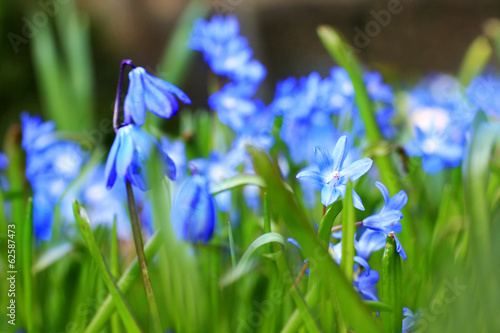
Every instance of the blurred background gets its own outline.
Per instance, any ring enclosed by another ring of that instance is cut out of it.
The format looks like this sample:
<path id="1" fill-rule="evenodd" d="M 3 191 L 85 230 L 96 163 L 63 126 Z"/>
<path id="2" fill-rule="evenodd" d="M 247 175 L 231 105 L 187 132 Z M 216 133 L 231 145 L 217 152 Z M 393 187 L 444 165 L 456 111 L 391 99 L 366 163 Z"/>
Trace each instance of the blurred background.
<path id="1" fill-rule="evenodd" d="M 0 133 L 3 137 L 9 125 L 18 120 L 19 113 L 23 110 L 41 114 L 47 119 L 57 113 L 53 108 L 65 108 L 70 115 L 73 108 L 84 108 L 93 120 L 80 122 L 90 124 L 111 115 L 120 61 L 129 57 L 149 71 L 181 86 L 193 99 L 195 108 L 205 106 L 207 95 L 206 78 L 208 70 L 200 54 L 194 54 L 188 50 L 185 42 L 194 17 L 216 13 L 237 15 L 241 23 L 243 35 L 248 38 L 256 56 L 268 69 L 268 76 L 259 93 L 266 103 L 271 101 L 276 82 L 289 76 L 304 76 L 315 70 L 325 75 L 334 64 L 316 36 L 316 27 L 322 23 L 336 26 L 356 48 L 356 52 L 368 67 L 379 69 L 390 83 L 404 78 L 407 83 L 425 73 L 436 71 L 456 73 L 463 55 L 473 39 L 484 31 L 487 20 L 492 17 L 500 17 L 500 2 L 496 0 L 403 0 L 399 1 L 329 0 L 215 0 L 208 1 L 154 0 L 139 1 L 111 0 L 106 1 L 90 0 L 49 0 L 31 1 L 1 0 L 0 5 L 0 67 L 1 83 L 0 96 L 1 106 Z M 60 95 L 67 97 L 54 106 L 53 100 L 61 99 Z"/>

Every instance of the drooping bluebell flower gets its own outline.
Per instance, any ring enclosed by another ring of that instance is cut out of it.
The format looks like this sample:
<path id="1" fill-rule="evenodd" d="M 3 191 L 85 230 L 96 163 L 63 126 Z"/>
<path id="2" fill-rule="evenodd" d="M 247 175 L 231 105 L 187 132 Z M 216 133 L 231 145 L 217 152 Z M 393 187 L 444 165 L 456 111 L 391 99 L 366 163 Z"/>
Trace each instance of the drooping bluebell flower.
<path id="1" fill-rule="evenodd" d="M 405 144 L 405 151 L 410 156 L 422 157 L 423 168 L 428 173 L 434 173 L 448 167 L 457 167 L 462 159 L 466 138 L 477 109 L 477 107 L 469 104 L 462 96 L 459 83 L 452 77 L 445 75 L 435 75 L 426 79 L 411 92 L 409 101 L 410 121 L 415 133 L 415 139 Z"/>
<path id="2" fill-rule="evenodd" d="M 480 76 L 474 79 L 467 88 L 466 93 L 469 101 L 475 106 L 486 112 L 490 117 L 494 117 L 500 120 L 500 78 L 490 75 L 486 75 L 484 76 Z"/>
<path id="3" fill-rule="evenodd" d="M 148 189 L 148 181 L 145 167 L 153 153 L 156 153 L 163 166 L 165 174 L 171 179 L 175 179 L 176 171 L 175 165 L 168 155 L 163 151 L 155 138 L 142 130 L 137 126 L 133 124 L 129 124 L 119 128 L 107 159 L 105 170 L 105 177 L 107 181 L 107 188 L 112 188 L 117 178 L 124 181 L 128 181 L 133 185 L 144 191 Z"/>
<path id="4" fill-rule="evenodd" d="M 406 254 L 400 242 L 395 233 L 400 233 L 402 230 L 402 225 L 400 222 L 403 217 L 401 210 L 406 204 L 408 200 L 406 192 L 403 189 L 391 198 L 388 190 L 386 186 L 379 182 L 376 182 L 376 186 L 381 192 L 385 202 L 383 207 L 379 213 L 369 216 L 363 220 L 363 226 L 367 228 L 375 231 L 384 233 L 386 235 L 393 234 L 396 245 L 396 249 L 403 259 L 406 260 Z"/>
<path id="5" fill-rule="evenodd" d="M 224 180 L 232 177 L 238 174 L 236 170 L 237 163 L 232 159 L 230 155 L 225 155 L 215 152 L 211 152 L 208 159 L 201 158 L 192 160 L 188 163 L 194 172 L 205 176 L 209 183 L 209 186 L 212 187 Z M 231 191 L 224 191 L 214 196 L 217 203 L 217 207 L 223 212 L 228 212 L 231 208 Z"/>
<path id="6" fill-rule="evenodd" d="M 209 21 L 202 19 L 196 20 L 190 35 L 189 45 L 194 50 L 202 52 L 205 59 L 215 74 L 227 77 L 235 81 L 250 83 L 257 85 L 263 80 L 266 74 L 266 69 L 259 61 L 252 59 L 253 51 L 249 46 L 247 39 L 239 35 L 239 24 L 237 18 L 231 14 L 225 17 L 220 15 L 216 15 Z"/>
<path id="7" fill-rule="evenodd" d="M 415 314 L 408 308 L 407 307 L 403 307 L 403 316 L 405 316 L 405 318 L 403 318 L 402 325 L 402 332 L 405 333 L 415 332 L 415 331 L 418 327 L 418 322 L 422 314 L 422 310 L 417 311 Z"/>
<path id="8" fill-rule="evenodd" d="M 322 186 L 321 195 L 323 205 L 328 206 L 337 200 L 340 195 L 343 199 L 345 196 L 346 186 L 349 180 L 354 181 L 358 179 L 367 172 L 371 168 L 373 161 L 368 158 L 364 158 L 353 163 L 346 167 L 343 166 L 348 153 L 346 136 L 342 136 L 337 142 L 332 155 L 322 146 L 315 146 L 315 152 L 316 160 L 319 170 L 303 170 L 297 175 L 297 179 L 313 183 Z M 364 210 L 364 207 L 358 194 L 357 194 L 353 188 L 352 192 L 353 200 L 353 204 L 357 209 Z"/>
<path id="9" fill-rule="evenodd" d="M 129 116 L 137 125 L 141 126 L 144 124 L 147 110 L 156 115 L 163 118 L 169 118 L 175 115 L 178 109 L 178 104 L 176 97 L 186 104 L 191 104 L 189 97 L 181 90 L 172 84 L 159 78 L 152 76 L 142 67 L 136 67 L 129 72 L 129 86 L 127 94 L 124 101 L 124 112 L 126 123 L 130 123 Z"/>
<path id="10" fill-rule="evenodd" d="M 171 214 L 172 226 L 177 237 L 191 242 L 208 242 L 211 238 L 214 232 L 217 216 L 214 199 L 209 192 L 209 187 L 208 180 L 204 177 L 200 175 L 192 175 L 186 179 L 181 187 L 177 196 L 173 203 Z"/>

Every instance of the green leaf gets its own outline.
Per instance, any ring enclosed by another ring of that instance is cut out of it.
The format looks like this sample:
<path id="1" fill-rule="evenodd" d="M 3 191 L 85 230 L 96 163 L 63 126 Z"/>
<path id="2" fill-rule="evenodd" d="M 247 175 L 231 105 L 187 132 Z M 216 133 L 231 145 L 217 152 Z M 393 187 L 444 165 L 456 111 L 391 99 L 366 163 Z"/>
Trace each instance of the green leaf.
<path id="1" fill-rule="evenodd" d="M 27 314 L 33 313 L 33 290 L 32 275 L 33 277 L 32 268 L 32 261 L 33 251 L 32 247 L 33 241 L 32 237 L 33 231 L 33 202 L 32 198 L 29 198 L 27 204 L 26 211 L 26 215 L 24 223 L 23 238 L 22 260 L 23 264 L 23 279 L 25 303 L 25 310 Z M 34 327 L 32 315 L 27 315 L 26 318 L 27 332 L 33 332 Z"/>
<path id="2" fill-rule="evenodd" d="M 99 273 L 111 295 L 121 319 L 127 332 L 141 332 L 141 331 L 126 302 L 122 294 L 118 288 L 105 262 L 99 247 L 96 242 L 85 211 L 75 199 L 73 206 L 73 210 L 76 220 L 89 249 L 90 253 L 96 264 Z M 86 332 L 90 332 L 88 328 Z"/>
<path id="3" fill-rule="evenodd" d="M 64 243 L 57 246 L 53 247 L 42 253 L 38 258 L 35 263 L 33 267 L 33 274 L 37 274 L 41 272 L 52 265 L 56 262 L 63 258 L 65 258 L 74 250 L 74 246 L 70 243 Z"/>
<path id="4" fill-rule="evenodd" d="M 466 213 L 469 220 L 472 234 L 473 248 L 481 267 L 486 268 L 491 254 L 491 231 L 490 229 L 491 217 L 490 207 L 487 196 L 487 192 L 490 160 L 493 148 L 499 137 L 500 130 L 498 124 L 489 123 L 484 113 L 480 111 L 476 116 L 472 128 L 472 138 L 467 148 L 467 153 L 463 165 L 463 180 L 466 208 Z"/>
<path id="5" fill-rule="evenodd" d="M 467 50 L 461 65 L 458 76 L 459 81 L 463 87 L 467 87 L 473 79 L 477 76 L 481 74 L 484 68 L 487 64 L 492 54 L 492 48 L 486 36 L 481 35 L 476 38 L 471 44 Z"/>
<path id="6" fill-rule="evenodd" d="M 251 175 L 241 174 L 221 181 L 214 185 L 210 189 L 210 193 L 214 195 L 222 192 L 243 186 L 248 185 L 255 185 L 263 188 L 267 187 L 264 181 L 261 177 L 255 175 Z M 282 184 L 291 192 L 293 191 L 289 185 L 285 183 Z"/>
<path id="7" fill-rule="evenodd" d="M 251 151 L 256 172 L 266 181 L 269 197 L 274 198 L 272 202 L 281 215 L 290 233 L 302 246 L 305 256 L 311 264 L 311 270 L 316 269 L 320 275 L 320 280 L 324 282 L 334 298 L 339 305 L 341 314 L 357 332 L 380 332 L 381 328 L 377 319 L 372 316 L 370 311 L 364 304 L 328 253 L 328 246 L 318 238 L 316 233 L 304 212 L 300 207 L 290 191 L 286 189 L 282 182 L 279 170 L 269 159 L 265 153 L 253 150 Z"/>
<path id="8" fill-rule="evenodd" d="M 352 192 L 352 182 L 349 181 L 347 185 L 346 194 L 344 200 L 345 205 L 344 206 L 342 217 L 342 252 L 341 269 L 349 282 L 353 282 L 354 257 L 355 251 L 354 244 L 355 222 L 355 215 L 353 203 Z"/>
<path id="9" fill-rule="evenodd" d="M 116 307 L 111 295 L 108 295 L 97 311 L 96 314 L 84 332 L 99 332 L 106 324 Z M 117 284 L 120 291 L 125 294 L 132 286 L 136 279 L 138 279 L 140 275 L 140 269 L 137 257 L 132 261 L 122 275 Z M 145 245 L 145 253 L 146 259 L 149 263 L 155 257 L 163 243 L 163 239 L 158 230 Z"/>
<path id="10" fill-rule="evenodd" d="M 322 240 L 328 245 L 329 243 L 332 232 L 331 232 L 335 219 L 342 210 L 343 209 L 343 205 L 342 201 L 338 200 L 329 207 L 326 212 L 321 221 L 318 233 L 318 237 Z"/>
<path id="11" fill-rule="evenodd" d="M 264 245 L 272 243 L 278 243 L 285 247 L 286 242 L 283 236 L 279 234 L 274 232 L 270 232 L 262 235 L 255 240 L 251 244 L 245 252 L 234 270 L 231 270 L 226 276 L 221 279 L 220 284 L 221 287 L 224 287 L 233 283 L 250 271 L 252 267 L 252 263 L 251 258 L 254 252 L 259 248 Z"/>
<path id="12" fill-rule="evenodd" d="M 393 311 L 392 307 L 384 303 L 375 301 L 371 301 L 365 300 L 364 303 L 368 306 L 374 311 L 387 312 L 391 312 Z"/>
<path id="13" fill-rule="evenodd" d="M 392 234 L 387 237 L 386 245 L 382 259 L 381 302 L 386 304 L 396 311 L 381 313 L 380 317 L 384 328 L 384 332 L 400 332 L 402 328 L 402 316 L 401 293 L 402 289 L 401 268 L 401 260 L 400 256 L 397 252 L 394 237 Z"/>

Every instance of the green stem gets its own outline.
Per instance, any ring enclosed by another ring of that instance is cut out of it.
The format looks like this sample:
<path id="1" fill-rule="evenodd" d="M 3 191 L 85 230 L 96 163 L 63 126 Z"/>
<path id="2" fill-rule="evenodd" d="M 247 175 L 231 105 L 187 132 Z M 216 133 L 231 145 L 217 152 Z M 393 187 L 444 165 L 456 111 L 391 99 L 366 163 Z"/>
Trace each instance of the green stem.
<path id="1" fill-rule="evenodd" d="M 153 321 L 154 328 L 156 332 L 161 332 L 161 322 L 150 279 L 145 256 L 140 226 L 136 208 L 135 200 L 131 183 L 126 180 L 127 195 L 130 217 L 132 228 L 133 236 L 143 282 L 149 307 Z"/>
<path id="2" fill-rule="evenodd" d="M 33 312 L 32 283 L 32 234 L 33 218 L 32 214 L 33 210 L 33 203 L 32 198 L 29 198 L 27 203 L 26 212 L 25 222 L 23 230 L 23 249 L 22 253 L 23 259 L 23 278 L 25 295 L 25 310 L 27 315 L 26 318 L 27 332 L 30 333 L 34 331 L 33 318 L 32 314 Z"/>

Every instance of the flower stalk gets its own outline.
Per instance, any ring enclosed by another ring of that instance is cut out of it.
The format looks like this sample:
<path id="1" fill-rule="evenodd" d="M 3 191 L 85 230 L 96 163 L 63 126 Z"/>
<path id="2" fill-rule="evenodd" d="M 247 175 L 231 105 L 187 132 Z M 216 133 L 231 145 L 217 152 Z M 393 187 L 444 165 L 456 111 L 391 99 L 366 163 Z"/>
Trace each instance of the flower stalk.
<path id="1" fill-rule="evenodd" d="M 127 198 L 134 241 L 141 274 L 151 315 L 153 320 L 154 332 L 161 332 L 161 322 L 150 279 L 145 256 L 141 231 L 135 203 L 135 199 L 131 183 L 126 180 Z"/>

